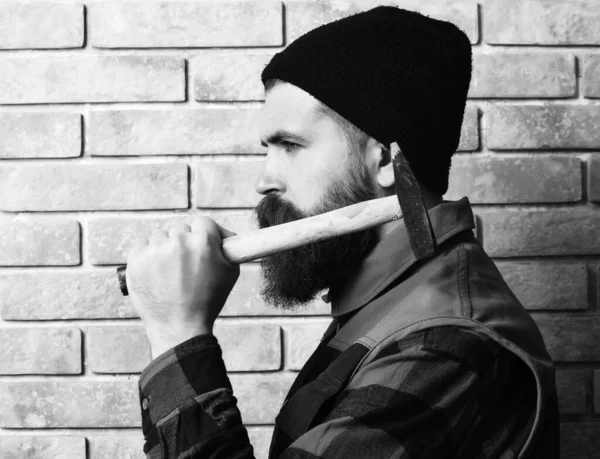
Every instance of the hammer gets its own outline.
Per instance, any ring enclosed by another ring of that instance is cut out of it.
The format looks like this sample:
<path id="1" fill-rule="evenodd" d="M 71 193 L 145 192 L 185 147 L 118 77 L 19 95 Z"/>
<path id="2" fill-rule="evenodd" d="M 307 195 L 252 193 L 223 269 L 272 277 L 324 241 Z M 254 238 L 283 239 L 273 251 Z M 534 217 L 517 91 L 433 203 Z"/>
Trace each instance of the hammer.
<path id="1" fill-rule="evenodd" d="M 225 259 L 231 263 L 240 264 L 314 242 L 333 237 L 368 229 L 403 217 L 407 227 L 412 248 L 417 258 L 422 259 L 431 256 L 435 249 L 435 240 L 421 193 L 414 175 L 396 142 L 390 148 L 394 168 L 396 195 L 361 202 L 325 213 L 299 220 L 252 231 L 242 235 L 237 235 L 223 239 L 222 249 Z M 117 268 L 120 288 L 124 296 L 128 295 L 126 280 L 126 264 Z"/>
<path id="2" fill-rule="evenodd" d="M 222 248 L 225 259 L 232 264 L 240 264 L 307 244 L 329 238 L 367 229 L 391 221 L 399 219 L 401 215 L 399 203 L 396 195 L 383 198 L 369 200 L 303 219 L 252 231 L 223 239 Z M 126 265 L 117 268 L 120 287 L 124 296 L 128 295 L 126 283 Z"/>

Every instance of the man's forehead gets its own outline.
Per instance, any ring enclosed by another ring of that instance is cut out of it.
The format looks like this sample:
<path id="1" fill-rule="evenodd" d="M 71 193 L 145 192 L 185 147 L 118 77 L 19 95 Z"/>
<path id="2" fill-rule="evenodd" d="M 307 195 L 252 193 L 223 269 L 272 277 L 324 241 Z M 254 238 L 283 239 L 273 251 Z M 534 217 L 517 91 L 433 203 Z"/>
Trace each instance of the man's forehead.
<path id="1" fill-rule="evenodd" d="M 288 83 L 281 83 L 270 90 L 266 95 L 265 102 L 258 115 L 258 130 L 261 138 L 266 138 L 276 131 L 302 132 L 311 131 L 321 119 L 321 116 L 317 109 L 319 103 L 315 98 L 305 91 L 295 86 Z"/>

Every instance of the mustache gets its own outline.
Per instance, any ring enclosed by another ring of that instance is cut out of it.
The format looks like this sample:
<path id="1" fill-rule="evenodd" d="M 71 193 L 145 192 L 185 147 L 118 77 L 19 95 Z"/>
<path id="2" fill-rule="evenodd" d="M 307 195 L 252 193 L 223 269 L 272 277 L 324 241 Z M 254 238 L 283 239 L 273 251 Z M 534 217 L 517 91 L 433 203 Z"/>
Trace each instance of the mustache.
<path id="1" fill-rule="evenodd" d="M 275 194 L 269 194 L 263 198 L 255 208 L 255 214 L 258 225 L 260 229 L 302 219 L 310 216 L 301 211 L 291 203 L 285 201 Z"/>

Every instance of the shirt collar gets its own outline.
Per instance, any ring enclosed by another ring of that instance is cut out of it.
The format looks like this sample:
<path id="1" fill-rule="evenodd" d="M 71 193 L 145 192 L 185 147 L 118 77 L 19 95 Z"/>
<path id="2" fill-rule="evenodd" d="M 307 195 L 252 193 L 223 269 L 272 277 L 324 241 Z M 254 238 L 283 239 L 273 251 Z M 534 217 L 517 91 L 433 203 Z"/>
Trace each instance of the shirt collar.
<path id="1" fill-rule="evenodd" d="M 395 223 L 390 231 L 382 237 L 373 249 L 363 260 L 357 270 L 342 283 L 331 287 L 323 299 L 331 304 L 331 317 L 338 317 L 358 309 L 370 301 L 416 262 L 410 243 L 404 220 L 399 218 Z M 432 227 L 438 244 L 467 229 L 475 228 L 473 213 L 468 198 L 464 197 L 457 201 L 444 201 L 428 211 Z"/>

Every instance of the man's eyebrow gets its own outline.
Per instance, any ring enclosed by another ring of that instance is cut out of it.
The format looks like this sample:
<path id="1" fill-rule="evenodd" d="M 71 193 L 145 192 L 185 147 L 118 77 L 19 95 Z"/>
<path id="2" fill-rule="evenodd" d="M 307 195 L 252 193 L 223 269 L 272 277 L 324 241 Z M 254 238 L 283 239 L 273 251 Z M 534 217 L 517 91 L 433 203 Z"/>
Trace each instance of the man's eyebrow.
<path id="1" fill-rule="evenodd" d="M 279 130 L 269 136 L 266 140 L 261 140 L 261 146 L 268 147 L 267 143 L 274 144 L 279 144 L 286 140 L 293 140 L 301 142 L 308 142 L 307 138 L 301 135 L 297 134 L 284 130 Z"/>

